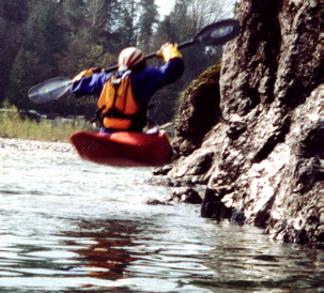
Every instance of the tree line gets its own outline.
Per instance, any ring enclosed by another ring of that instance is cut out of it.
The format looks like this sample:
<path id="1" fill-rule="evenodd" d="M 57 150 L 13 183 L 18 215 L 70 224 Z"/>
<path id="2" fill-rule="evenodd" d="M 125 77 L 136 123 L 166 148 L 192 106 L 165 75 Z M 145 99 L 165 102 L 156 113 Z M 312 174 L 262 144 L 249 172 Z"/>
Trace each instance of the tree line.
<path id="1" fill-rule="evenodd" d="M 72 77 L 82 70 L 93 66 L 104 67 L 115 64 L 120 50 L 129 46 L 137 46 L 145 53 L 155 52 L 165 41 L 180 42 L 189 39 L 205 25 L 223 17 L 226 10 L 221 1 L 213 0 L 176 0 L 173 10 L 167 15 L 163 16 L 159 15 L 158 8 L 154 0 L 131 0 L 127 1 L 113 0 L 0 0 L 0 103 L 6 101 L 21 109 L 34 109 L 42 113 L 57 113 L 61 115 L 84 115 L 90 118 L 95 111 L 96 97 L 76 98 L 72 96 L 47 104 L 37 105 L 32 103 L 27 97 L 27 90 L 35 84 L 55 76 L 67 76 Z M 161 90 L 153 99 L 151 112 L 152 119 L 159 123 L 169 120 L 173 114 L 178 94 L 193 78 L 209 65 L 216 62 L 221 53 L 221 48 L 208 49 L 198 46 L 194 46 L 183 50 L 186 68 L 184 77 L 178 82 Z M 161 61 L 153 60 L 155 64 Z"/>

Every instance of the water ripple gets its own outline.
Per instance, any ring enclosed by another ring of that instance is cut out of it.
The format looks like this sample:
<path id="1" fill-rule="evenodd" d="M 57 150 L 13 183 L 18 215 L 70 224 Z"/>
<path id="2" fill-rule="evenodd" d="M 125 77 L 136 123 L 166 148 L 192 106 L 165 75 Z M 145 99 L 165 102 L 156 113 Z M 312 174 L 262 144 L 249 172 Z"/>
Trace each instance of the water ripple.
<path id="1" fill-rule="evenodd" d="M 228 223 L 219 224 L 199 217 L 199 208 L 185 205 L 171 206 L 149 206 L 144 203 L 149 198 L 159 198 L 168 196 L 170 192 L 168 188 L 147 186 L 147 182 L 151 169 L 119 169 L 82 162 L 76 155 L 45 152 L 16 152 L 12 149 L 9 153 L 3 148 L 0 157 L 1 164 L 0 177 L 0 292 L 194 292 L 319 292 L 323 291 L 323 259 L 321 251 L 292 245 L 280 245 L 272 242 L 256 228 L 235 226 Z"/>

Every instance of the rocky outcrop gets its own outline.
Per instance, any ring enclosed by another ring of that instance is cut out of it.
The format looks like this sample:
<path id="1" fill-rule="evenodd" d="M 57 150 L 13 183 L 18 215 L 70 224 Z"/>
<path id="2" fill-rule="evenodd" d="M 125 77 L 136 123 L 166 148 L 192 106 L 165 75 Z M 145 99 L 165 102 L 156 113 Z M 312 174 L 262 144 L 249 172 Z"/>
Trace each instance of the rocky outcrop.
<path id="1" fill-rule="evenodd" d="M 218 84 L 218 66 L 211 67 L 193 83 L 184 95 L 176 130 L 177 136 L 173 142 L 179 158 L 170 166 L 154 173 L 173 186 L 190 186 L 198 191 L 202 199 L 202 216 L 211 217 L 218 219 L 227 218 L 239 223 L 250 223 L 262 228 L 274 238 L 285 242 L 308 243 L 318 243 L 323 241 L 324 219 L 324 200 L 323 196 L 324 158 L 324 117 L 320 115 L 324 105 L 323 97 L 324 89 L 321 73 L 322 65 L 320 55 L 320 1 L 280 0 L 252 1 L 241 1 L 236 13 L 242 28 L 240 35 L 226 46 L 222 61 L 221 77 Z"/>
<path id="2" fill-rule="evenodd" d="M 181 156 L 185 156 L 191 153 L 200 146 L 206 133 L 211 129 L 211 127 L 221 120 L 219 85 L 221 62 L 211 67 L 202 74 L 199 79 L 194 81 L 183 94 L 183 102 L 180 106 L 178 118 L 176 121 L 176 126 L 177 136 L 173 143 L 173 148 L 177 155 Z"/>

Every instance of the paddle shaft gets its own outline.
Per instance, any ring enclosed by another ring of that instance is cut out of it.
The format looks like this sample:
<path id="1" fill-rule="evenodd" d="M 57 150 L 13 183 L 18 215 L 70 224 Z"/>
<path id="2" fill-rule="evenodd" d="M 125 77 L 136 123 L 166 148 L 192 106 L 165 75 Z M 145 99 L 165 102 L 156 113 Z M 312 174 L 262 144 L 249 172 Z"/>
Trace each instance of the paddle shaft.
<path id="1" fill-rule="evenodd" d="M 190 46 L 196 43 L 197 42 L 193 39 L 186 41 L 178 45 L 178 47 L 179 49 Z M 106 73 L 114 71 L 118 69 L 118 65 L 113 65 L 105 69 L 105 71 Z M 155 57 L 157 57 L 157 52 L 156 52 L 149 54 L 145 56 L 144 57 L 145 60 L 147 60 L 151 59 Z"/>

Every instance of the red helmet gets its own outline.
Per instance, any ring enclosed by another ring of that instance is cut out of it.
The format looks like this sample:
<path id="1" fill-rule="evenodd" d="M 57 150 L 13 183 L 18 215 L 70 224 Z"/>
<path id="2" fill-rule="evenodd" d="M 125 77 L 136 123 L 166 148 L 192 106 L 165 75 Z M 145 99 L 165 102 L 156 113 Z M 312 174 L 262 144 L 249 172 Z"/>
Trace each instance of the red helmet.
<path id="1" fill-rule="evenodd" d="M 129 69 L 143 60 L 143 55 L 142 51 L 135 47 L 130 47 L 123 49 L 119 55 L 118 62 L 118 66 L 120 71 L 126 70 Z"/>

